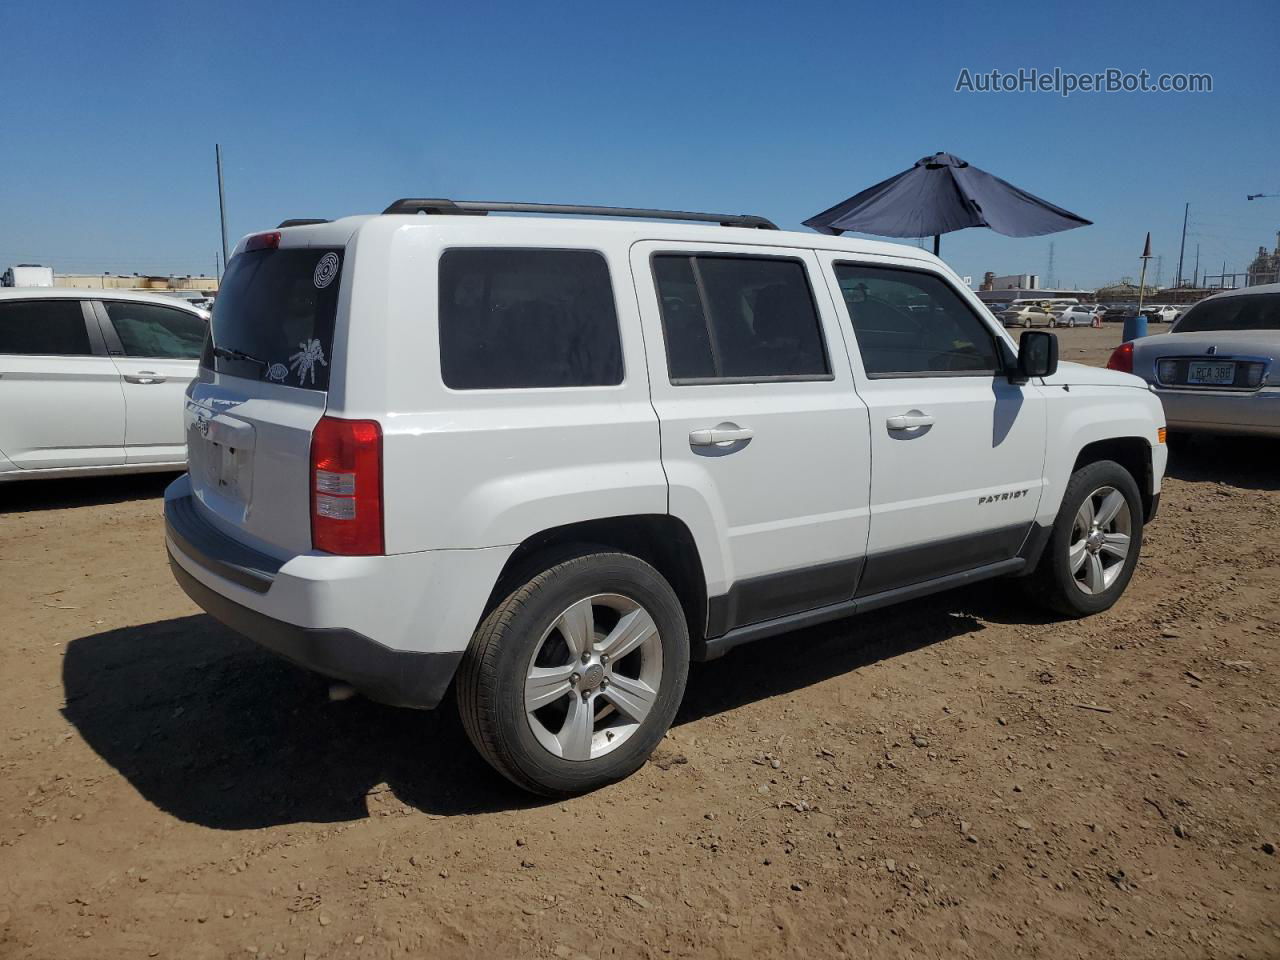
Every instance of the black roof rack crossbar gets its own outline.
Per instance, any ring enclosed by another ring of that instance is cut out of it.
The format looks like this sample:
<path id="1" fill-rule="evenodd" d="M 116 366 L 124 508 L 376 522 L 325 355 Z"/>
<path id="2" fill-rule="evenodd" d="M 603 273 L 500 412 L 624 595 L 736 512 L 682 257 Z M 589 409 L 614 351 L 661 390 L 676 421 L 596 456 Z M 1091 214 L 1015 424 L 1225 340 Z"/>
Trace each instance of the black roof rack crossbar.
<path id="1" fill-rule="evenodd" d="M 619 207 L 512 202 L 456 201 L 445 199 L 424 199 L 404 198 L 396 201 L 384 210 L 383 214 L 485 215 L 490 212 L 506 213 L 561 214 L 584 216 L 599 216 L 704 222 L 730 226 L 778 230 L 777 226 L 767 219 L 759 216 L 742 214 L 737 215 Z"/>
<path id="2" fill-rule="evenodd" d="M 322 218 L 296 218 L 294 219 L 287 219 L 278 224 L 277 229 L 298 226 L 319 224 L 332 222 L 331 220 Z"/>

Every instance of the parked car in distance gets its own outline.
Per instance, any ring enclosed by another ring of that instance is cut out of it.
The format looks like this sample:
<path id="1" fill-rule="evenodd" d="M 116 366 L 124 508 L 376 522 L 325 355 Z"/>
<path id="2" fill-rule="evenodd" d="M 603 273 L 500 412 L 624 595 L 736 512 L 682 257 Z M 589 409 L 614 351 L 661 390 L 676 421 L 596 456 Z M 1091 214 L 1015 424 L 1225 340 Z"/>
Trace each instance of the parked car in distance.
<path id="1" fill-rule="evenodd" d="M 1105 323 L 1112 322 L 1122 322 L 1125 318 L 1137 315 L 1137 309 L 1136 305 L 1114 305 L 1104 309 L 1101 320 Z"/>
<path id="2" fill-rule="evenodd" d="M 0 481 L 92 474 L 183 470 L 186 456 L 183 394 L 197 370 L 197 360 L 207 331 L 208 315 L 166 296 L 123 291 L 46 288 L 0 288 L 0 466 Z"/>
<path id="3" fill-rule="evenodd" d="M 1042 326 L 1049 327 L 1054 325 L 1054 318 L 1048 307 L 1029 303 L 1015 303 L 997 316 L 1005 327 L 1021 327 L 1025 328 Z"/>
<path id="4" fill-rule="evenodd" d="M 683 699 L 689 659 L 712 659 L 746 642 L 999 575 L 1031 576 L 1030 597 L 1069 617 L 1107 610 L 1126 588 L 1157 504 L 1166 460 L 1161 405 L 1138 377 L 1058 360 L 1055 334 L 1026 330 L 1018 347 L 950 268 L 917 247 L 778 230 L 761 217 L 402 199 L 380 214 L 280 228 L 242 239 L 228 264 L 198 376 L 187 392 L 190 471 L 165 491 L 166 544 L 176 581 L 209 614 L 274 651 L 390 704 L 430 709 L 452 688 L 469 739 L 498 771 L 525 789 L 554 796 L 585 792 L 636 771 L 664 735 Z"/>
<path id="5" fill-rule="evenodd" d="M 1095 316 L 1100 313 L 1100 309 L 1091 304 L 1077 304 L 1073 305 L 1065 305 L 1060 309 L 1052 310 L 1054 322 L 1052 326 L 1072 327 L 1093 325 Z"/>
<path id="6" fill-rule="evenodd" d="M 1276 366 L 1280 353 L 1280 283 L 1248 287 L 1213 295 L 1190 307 L 1167 333 L 1140 338 L 1121 345 L 1112 354 L 1108 367 L 1141 376 L 1162 400 L 1170 432 L 1184 434 L 1229 434 L 1280 438 L 1280 383 L 1276 379 Z"/>
<path id="7" fill-rule="evenodd" d="M 1179 314 L 1179 308 L 1169 305 L 1152 305 L 1144 307 L 1142 312 L 1149 317 L 1151 321 L 1162 323 L 1171 323 L 1176 319 Z"/>

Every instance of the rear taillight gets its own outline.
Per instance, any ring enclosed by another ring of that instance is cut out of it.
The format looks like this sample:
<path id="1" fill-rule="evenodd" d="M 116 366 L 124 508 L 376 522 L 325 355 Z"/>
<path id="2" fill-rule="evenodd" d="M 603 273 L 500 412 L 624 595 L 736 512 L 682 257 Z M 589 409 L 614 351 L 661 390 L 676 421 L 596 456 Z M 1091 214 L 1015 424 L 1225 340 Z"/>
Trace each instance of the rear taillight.
<path id="1" fill-rule="evenodd" d="M 1121 344 L 1114 350 L 1107 363 L 1107 368 L 1128 373 L 1133 373 L 1133 342 L 1129 341 Z"/>
<path id="2" fill-rule="evenodd" d="M 381 464 L 382 460 L 382 434 L 378 422 L 323 417 L 314 428 L 311 443 L 311 506 L 312 542 L 315 549 L 342 555 L 374 555 L 384 553 Z"/>

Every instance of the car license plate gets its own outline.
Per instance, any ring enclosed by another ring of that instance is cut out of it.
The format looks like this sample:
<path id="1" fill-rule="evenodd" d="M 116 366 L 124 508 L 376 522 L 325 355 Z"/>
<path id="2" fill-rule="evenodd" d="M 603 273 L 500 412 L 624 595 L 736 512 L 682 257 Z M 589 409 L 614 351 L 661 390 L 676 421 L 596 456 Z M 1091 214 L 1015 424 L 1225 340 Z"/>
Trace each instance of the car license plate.
<path id="1" fill-rule="evenodd" d="M 1235 378 L 1235 364 L 1231 362 L 1198 362 L 1194 361 L 1189 364 L 1187 380 L 1188 384 L 1199 385 L 1231 385 Z"/>

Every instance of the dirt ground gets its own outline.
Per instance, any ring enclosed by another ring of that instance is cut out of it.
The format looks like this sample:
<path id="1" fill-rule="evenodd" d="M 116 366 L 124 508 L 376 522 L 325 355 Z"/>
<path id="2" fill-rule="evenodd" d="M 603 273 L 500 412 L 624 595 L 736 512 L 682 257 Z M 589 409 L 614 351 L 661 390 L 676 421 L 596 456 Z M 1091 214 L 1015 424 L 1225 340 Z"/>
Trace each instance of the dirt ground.
<path id="1" fill-rule="evenodd" d="M 652 762 L 628 781 L 571 802 L 533 803 L 476 759 L 453 715 L 405 712 L 358 700 L 329 703 L 324 681 L 284 664 L 200 614 L 170 579 L 161 540 L 161 477 L 0 487 L 0 957 L 701 957 L 1280 957 L 1280 693 L 1280 449 L 1276 444 L 1203 442 L 1176 459 L 1134 583 L 1114 610 L 1084 622 L 1052 622 L 1020 602 L 1007 582 L 994 582 L 760 643 L 694 668 L 679 722 Z M 1120 334 L 1113 329 L 1062 331 L 1063 358 L 1103 363 Z"/>

